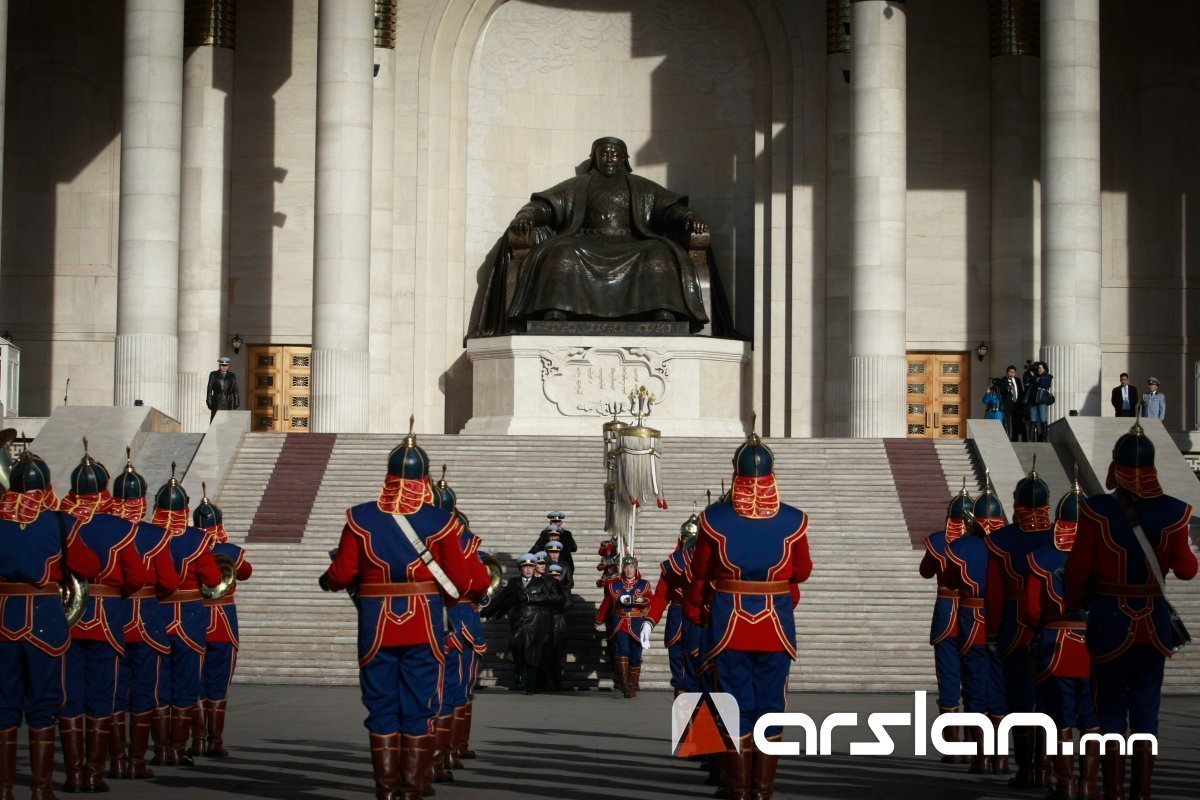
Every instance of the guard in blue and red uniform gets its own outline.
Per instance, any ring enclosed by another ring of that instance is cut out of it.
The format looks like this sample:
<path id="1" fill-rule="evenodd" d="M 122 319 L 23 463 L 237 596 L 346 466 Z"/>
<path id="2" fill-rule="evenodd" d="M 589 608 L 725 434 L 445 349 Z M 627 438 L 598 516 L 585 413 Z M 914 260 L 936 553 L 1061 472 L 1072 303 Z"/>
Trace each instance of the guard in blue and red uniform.
<path id="1" fill-rule="evenodd" d="M 187 751 L 188 739 L 199 711 L 200 684 L 209 616 L 204 604 L 200 586 L 215 587 L 222 581 L 222 572 L 209 547 L 208 538 L 201 530 L 190 525 L 190 498 L 174 475 L 176 466 L 172 463 L 172 476 L 156 495 L 151 524 L 165 530 L 168 540 L 167 551 L 179 577 L 179 589 L 158 601 L 158 618 L 165 627 L 170 645 L 170 654 L 165 657 L 160 676 L 159 695 L 168 707 L 169 747 L 160 755 L 157 737 L 154 764 L 192 766 L 194 761 Z"/>
<path id="2" fill-rule="evenodd" d="M 596 613 L 595 622 L 597 626 L 604 625 L 608 633 L 609 647 L 614 669 L 626 698 L 635 698 L 640 688 L 640 675 L 644 642 L 648 644 L 649 632 L 653 625 L 649 618 L 653 590 L 648 580 L 641 577 L 636 557 L 627 554 L 622 560 L 622 575 L 605 583 L 603 599 Z"/>
<path id="3" fill-rule="evenodd" d="M 1060 499 L 1056 509 L 1052 543 L 1027 554 L 1029 569 L 1021 612 L 1022 620 L 1035 632 L 1030 648 L 1035 661 L 1037 687 L 1041 709 L 1053 718 L 1058 728 L 1059 752 L 1064 742 L 1073 742 L 1075 728 L 1084 734 L 1098 732 L 1090 682 L 1091 664 L 1086 645 L 1086 622 L 1081 615 L 1068 615 L 1065 603 L 1064 568 L 1075 540 L 1084 495 L 1076 477 L 1072 489 Z M 1047 800 L 1098 800 L 1097 778 L 1100 760 L 1098 744 L 1093 744 L 1080 754 L 1080 778 L 1076 782 L 1073 755 L 1053 755 L 1054 788 Z"/>
<path id="4" fill-rule="evenodd" d="M 1080 608 L 1091 593 L 1086 639 L 1093 662 L 1093 693 L 1102 734 L 1157 733 L 1164 665 L 1176 644 L 1160 578 L 1172 570 L 1181 581 L 1195 578 L 1198 562 L 1189 547 L 1188 527 L 1192 509 L 1188 503 L 1163 493 L 1154 464 L 1155 449 L 1138 422 L 1116 442 L 1105 485 L 1114 492 L 1090 497 L 1083 504 L 1077 537 L 1066 565 L 1066 606 L 1071 613 Z M 1133 743 L 1130 798 L 1149 799 L 1154 758 L 1147 741 Z M 1116 742 L 1107 742 L 1102 765 L 1105 798 L 1123 796 L 1125 760 Z"/>
<path id="5" fill-rule="evenodd" d="M 88 454 L 85 437 L 83 459 L 71 474 L 69 491 L 63 498 L 59 509 L 73 517 L 73 532 L 94 552 L 102 565 L 101 574 L 88 585 L 88 600 L 84 614 L 71 630 L 71 645 L 65 657 L 66 702 L 58 713 L 65 774 L 64 791 L 109 791 L 104 779 L 105 764 L 109 751 L 115 701 L 117 666 L 124 652 L 124 628 L 127 622 L 128 601 L 124 599 L 144 587 L 147 574 L 134 546 L 137 524 L 110 514 L 112 506 L 107 469 Z"/>
<path id="6" fill-rule="evenodd" d="M 1029 569 L 1028 554 L 1052 543 L 1052 524 L 1049 505 L 1049 487 L 1036 473 L 1036 460 L 1033 469 L 1017 485 L 1014 492 L 1014 520 L 984 539 L 991 554 L 987 613 L 990 620 L 999 617 L 997 645 L 1001 657 L 1006 713 L 1026 713 L 1036 709 L 1036 690 L 1029 647 L 1034 631 L 1020 619 L 1020 606 L 1025 594 L 1025 584 Z M 1032 788 L 1046 785 L 1042 766 L 1045 750 L 1045 730 L 1020 727 L 1013 730 L 1013 750 L 1018 770 L 1008 784 L 1015 788 Z"/>
<path id="7" fill-rule="evenodd" d="M 707 507 L 701 515 L 684 614 L 694 625 L 703 623 L 703 607 L 711 600 L 707 662 L 715 665 L 718 690 L 734 695 L 740 706 L 741 737 L 737 749 L 726 754 L 725 777 L 732 800 L 771 800 L 778 758 L 756 751 L 752 742 L 753 725 L 762 714 L 785 711 L 788 674 L 796 654 L 794 611 L 800 595 L 799 584 L 807 580 L 813 570 L 807 539 L 808 517 L 799 509 L 780 502 L 773 466 L 773 453 L 753 432 L 733 455 L 733 483 L 729 497 Z M 778 728 L 767 730 L 768 739 L 779 740 L 781 733 Z"/>
<path id="8" fill-rule="evenodd" d="M 699 531 L 698 517 L 693 513 L 681 527 L 680 534 L 675 550 L 660 566 L 660 575 L 651 604 L 650 619 L 655 625 L 659 624 L 665 610 L 667 617 L 664 638 L 675 696 L 688 692 L 699 692 L 695 676 L 688 663 L 685 643 L 690 637 L 686 629 L 692 626 L 683 616 L 683 607 L 686 593 L 692 581 L 691 565 L 696 537 Z"/>
<path id="9" fill-rule="evenodd" d="M 987 477 L 984 493 L 975 500 L 965 535 L 948 544 L 948 585 L 959 590 L 959 612 L 957 641 L 961 664 L 963 704 L 965 712 L 986 714 L 996 725 L 1005 713 L 1002 666 L 997 646 L 999 619 L 986 613 L 989 584 L 989 554 L 986 537 L 1006 524 L 1002 506 L 991 490 L 990 477 Z M 1007 756 L 986 757 L 983 753 L 982 730 L 968 726 L 966 733 L 977 748 L 969 769 L 971 773 L 1007 773 Z"/>
<path id="10" fill-rule="evenodd" d="M 17 730 L 23 720 L 28 727 L 33 800 L 50 800 L 55 797 L 53 787 L 55 713 L 65 700 L 63 688 L 63 656 L 70 644 L 69 630 L 60 591 L 64 565 L 80 579 L 94 579 L 102 572 L 100 561 L 68 524 L 68 518 L 57 511 L 58 499 L 52 488 L 50 469 L 42 459 L 25 450 L 10 471 L 10 483 L 0 498 L 0 798 L 12 798 L 17 749 Z"/>
<path id="11" fill-rule="evenodd" d="M 947 546 L 963 536 L 966 530 L 966 521 L 972 514 L 972 500 L 964 484 L 963 490 L 948 504 L 945 529 L 929 534 L 924 542 L 926 552 L 919 567 L 920 574 L 924 579 L 936 578 L 937 591 L 930 631 L 930 643 L 935 649 L 935 668 L 938 690 L 938 705 L 940 714 L 959 712 L 962 691 L 961 666 L 957 640 L 959 604 L 959 589 L 950 583 Z M 945 729 L 946 741 L 960 741 L 961 727 L 955 726 Z M 960 756 L 942 756 L 942 763 L 960 763 Z"/>
<path id="12" fill-rule="evenodd" d="M 158 598 L 169 596 L 179 588 L 180 578 L 169 551 L 169 538 L 163 528 L 142 521 L 147 511 L 147 484 L 130 462 L 127 449 L 127 466 L 112 482 L 112 514 L 137 525 L 133 546 L 141 559 L 147 584 L 125 600 L 124 655 L 120 662 L 112 728 L 109 778 L 153 778 L 145 757 L 152 731 L 155 738 L 157 761 L 164 762 L 169 744 L 169 719 L 166 707 L 161 707 L 159 691 L 162 659 L 170 653 L 170 643 L 159 607 Z M 127 713 L 132 713 L 127 736 Z"/>
<path id="13" fill-rule="evenodd" d="M 457 599 L 470 588 L 470 571 L 461 547 L 462 524 L 454 514 L 435 507 L 427 455 L 411 432 L 389 456 L 386 480 L 377 500 L 350 508 L 331 566 L 318 580 L 326 592 L 355 588 L 358 617 L 358 650 L 362 701 L 368 712 L 365 724 L 369 732 L 377 800 L 419 800 L 424 779 L 431 769 L 434 733 L 433 718 L 440 705 L 445 642 L 443 612 L 446 602 Z"/>
<path id="14" fill-rule="evenodd" d="M 207 497 L 206 488 L 202 483 L 203 498 L 193 513 L 193 526 L 204 533 L 210 550 L 219 563 L 224 560 L 231 566 L 236 580 L 222 596 L 215 598 L 204 597 L 203 603 L 207 613 L 207 624 L 200 690 L 199 708 L 193 712 L 193 744 L 190 754 L 222 758 L 229 755 L 222 739 L 227 710 L 229 688 L 236 666 L 237 656 L 240 646 L 236 605 L 234 597 L 238 584 L 249 579 L 254 571 L 243 548 L 229 541 L 229 535 L 223 523 L 223 512 Z"/>

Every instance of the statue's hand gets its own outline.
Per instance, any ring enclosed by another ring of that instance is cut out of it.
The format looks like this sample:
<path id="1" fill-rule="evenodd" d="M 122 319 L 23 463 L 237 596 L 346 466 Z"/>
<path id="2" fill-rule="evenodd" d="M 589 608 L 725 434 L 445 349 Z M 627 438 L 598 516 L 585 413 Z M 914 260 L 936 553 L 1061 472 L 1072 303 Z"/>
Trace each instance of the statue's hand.
<path id="1" fill-rule="evenodd" d="M 698 234 L 706 234 L 709 230 L 709 226 L 705 221 L 697 216 L 693 215 L 688 218 L 686 225 L 688 232 Z"/>
<path id="2" fill-rule="evenodd" d="M 519 214 L 514 218 L 508 229 L 517 236 L 526 237 L 529 235 L 533 227 L 533 220 L 529 215 Z"/>

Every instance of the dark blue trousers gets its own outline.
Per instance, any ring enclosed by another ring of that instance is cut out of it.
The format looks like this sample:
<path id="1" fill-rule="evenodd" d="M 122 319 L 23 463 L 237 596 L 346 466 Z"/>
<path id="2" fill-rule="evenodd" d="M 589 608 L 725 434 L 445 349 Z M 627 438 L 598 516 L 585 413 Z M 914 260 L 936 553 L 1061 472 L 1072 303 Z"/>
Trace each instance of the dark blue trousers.
<path id="1" fill-rule="evenodd" d="M 1016 648 L 1004 659 L 1002 665 L 1006 708 L 1007 712 L 1031 712 L 1035 710 L 1037 700 L 1033 668 L 1029 648 Z"/>
<path id="2" fill-rule="evenodd" d="M 640 667 L 642 663 L 642 652 L 641 639 L 620 630 L 610 642 L 611 651 L 614 657 L 623 657 L 628 658 L 630 667 Z"/>
<path id="3" fill-rule="evenodd" d="M 432 719 L 441 706 L 441 689 L 442 667 L 430 645 L 421 644 L 381 648 L 372 660 L 360 668 L 360 685 L 363 703 L 369 713 L 364 723 L 370 733 L 384 735 L 398 732 L 418 736 L 432 733 Z"/>
<path id="4" fill-rule="evenodd" d="M 60 717 L 75 717 L 83 714 L 96 718 L 111 716 L 114 710 L 120 654 L 106 641 L 73 640 L 64 658 L 65 684 L 65 703 L 59 713 Z"/>
<path id="5" fill-rule="evenodd" d="M 947 638 L 934 645 L 935 666 L 938 690 L 938 706 L 945 709 L 958 708 L 962 694 L 962 679 L 961 664 L 957 644 L 952 638 Z"/>
<path id="6" fill-rule="evenodd" d="M 227 700 L 228 690 L 236 666 L 237 650 L 231 642 L 207 642 L 202 668 L 201 698 L 213 701 Z"/>
<path id="7" fill-rule="evenodd" d="M 962 690 L 965 712 L 1000 715 L 1005 713 L 1003 672 L 1001 661 L 998 654 L 983 645 L 969 647 L 967 652 L 960 654 L 962 673 Z"/>
<path id="8" fill-rule="evenodd" d="M 1157 735 L 1165 657 L 1151 645 L 1135 644 L 1123 654 L 1109 661 L 1093 664 L 1093 692 L 1101 733 L 1145 733 Z"/>
<path id="9" fill-rule="evenodd" d="M 49 655 L 35 646 L 23 641 L 2 641 L 0 645 L 0 730 L 20 726 L 23 718 L 29 727 L 39 729 L 49 727 L 55 723 L 58 709 L 64 701 L 63 680 L 63 657 Z"/>
<path id="10" fill-rule="evenodd" d="M 716 655 L 718 691 L 732 694 L 739 704 L 741 735 L 752 733 L 754 725 L 759 717 L 767 713 L 785 711 L 787 682 L 792 660 L 787 652 L 749 652 L 727 649 Z M 779 734 L 781 727 L 767 728 L 766 736 Z"/>

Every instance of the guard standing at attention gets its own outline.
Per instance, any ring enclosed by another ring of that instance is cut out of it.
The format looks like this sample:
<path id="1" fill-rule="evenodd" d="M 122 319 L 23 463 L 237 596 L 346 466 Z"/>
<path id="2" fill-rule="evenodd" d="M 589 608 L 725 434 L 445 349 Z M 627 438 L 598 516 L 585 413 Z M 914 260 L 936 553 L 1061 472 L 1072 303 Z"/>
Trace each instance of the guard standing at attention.
<path id="1" fill-rule="evenodd" d="M 671 674 L 671 683 L 676 697 L 683 693 L 699 691 L 695 676 L 687 659 L 685 627 L 690 627 L 691 623 L 684 620 L 683 609 L 684 598 L 692 579 L 691 566 L 696 538 L 699 528 L 697 515 L 693 513 L 682 525 L 676 547 L 672 554 L 660 564 L 660 576 L 651 602 L 650 619 L 657 626 L 665 610 L 667 617 L 664 638 Z"/>
<path id="2" fill-rule="evenodd" d="M 377 500 L 350 507 L 331 566 L 318 580 L 323 591 L 338 591 L 354 587 L 358 614 L 358 652 L 362 700 L 366 709 L 377 800 L 418 800 L 432 765 L 434 732 L 433 719 L 439 707 L 445 643 L 443 615 L 446 602 L 454 603 L 471 588 L 470 572 L 461 545 L 462 524 L 455 514 L 435 507 L 433 487 L 429 478 L 429 458 L 410 429 L 408 436 L 389 455 L 386 478 Z"/>
<path id="3" fill-rule="evenodd" d="M 1184 581 L 1197 575 L 1197 561 L 1189 546 L 1188 530 L 1192 509 L 1188 503 L 1165 494 L 1156 475 L 1154 447 L 1138 420 L 1116 443 L 1105 485 L 1114 492 L 1090 497 L 1083 504 L 1076 540 L 1066 563 L 1066 606 L 1070 613 L 1080 608 L 1091 593 L 1086 637 L 1093 664 L 1093 693 L 1102 734 L 1157 734 L 1165 662 L 1177 644 L 1166 599 L 1164 579 L 1168 570 Z M 1154 758 L 1149 741 L 1135 741 L 1132 746 L 1131 799 L 1144 800 L 1150 797 Z M 1120 798 L 1124 790 L 1125 760 L 1118 742 L 1106 742 L 1102 763 L 1105 798 Z"/>
<path id="4" fill-rule="evenodd" d="M 733 694 L 739 703 L 742 733 L 736 749 L 725 755 L 725 778 L 731 800 L 771 800 L 778 758 L 755 750 L 751 730 L 762 714 L 785 711 L 787 680 L 796 652 L 794 611 L 800 595 L 799 584 L 807 580 L 813 568 L 807 539 L 808 519 L 802 510 L 780 502 L 772 452 L 753 431 L 733 456 L 733 483 L 729 497 L 707 507 L 701 516 L 684 616 L 699 625 L 711 591 L 708 662 L 715 665 L 718 690 Z M 766 737 L 776 742 L 782 737 L 780 728 L 767 728 Z"/>

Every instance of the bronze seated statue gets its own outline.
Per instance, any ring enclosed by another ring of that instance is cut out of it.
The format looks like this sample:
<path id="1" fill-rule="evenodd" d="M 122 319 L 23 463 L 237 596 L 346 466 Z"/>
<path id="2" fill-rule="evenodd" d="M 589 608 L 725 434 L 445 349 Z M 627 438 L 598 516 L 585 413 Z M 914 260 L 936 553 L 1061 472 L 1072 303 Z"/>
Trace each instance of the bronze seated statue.
<path id="1" fill-rule="evenodd" d="M 713 317 L 712 333 L 735 337 L 723 293 L 709 264 L 709 226 L 687 207 L 687 199 L 647 179 L 631 174 L 625 142 L 611 136 L 594 141 L 588 171 L 533 196 L 511 221 L 486 288 L 476 336 L 528 331 L 529 321 L 600 320 L 686 322 L 688 333 L 701 333 Z"/>

